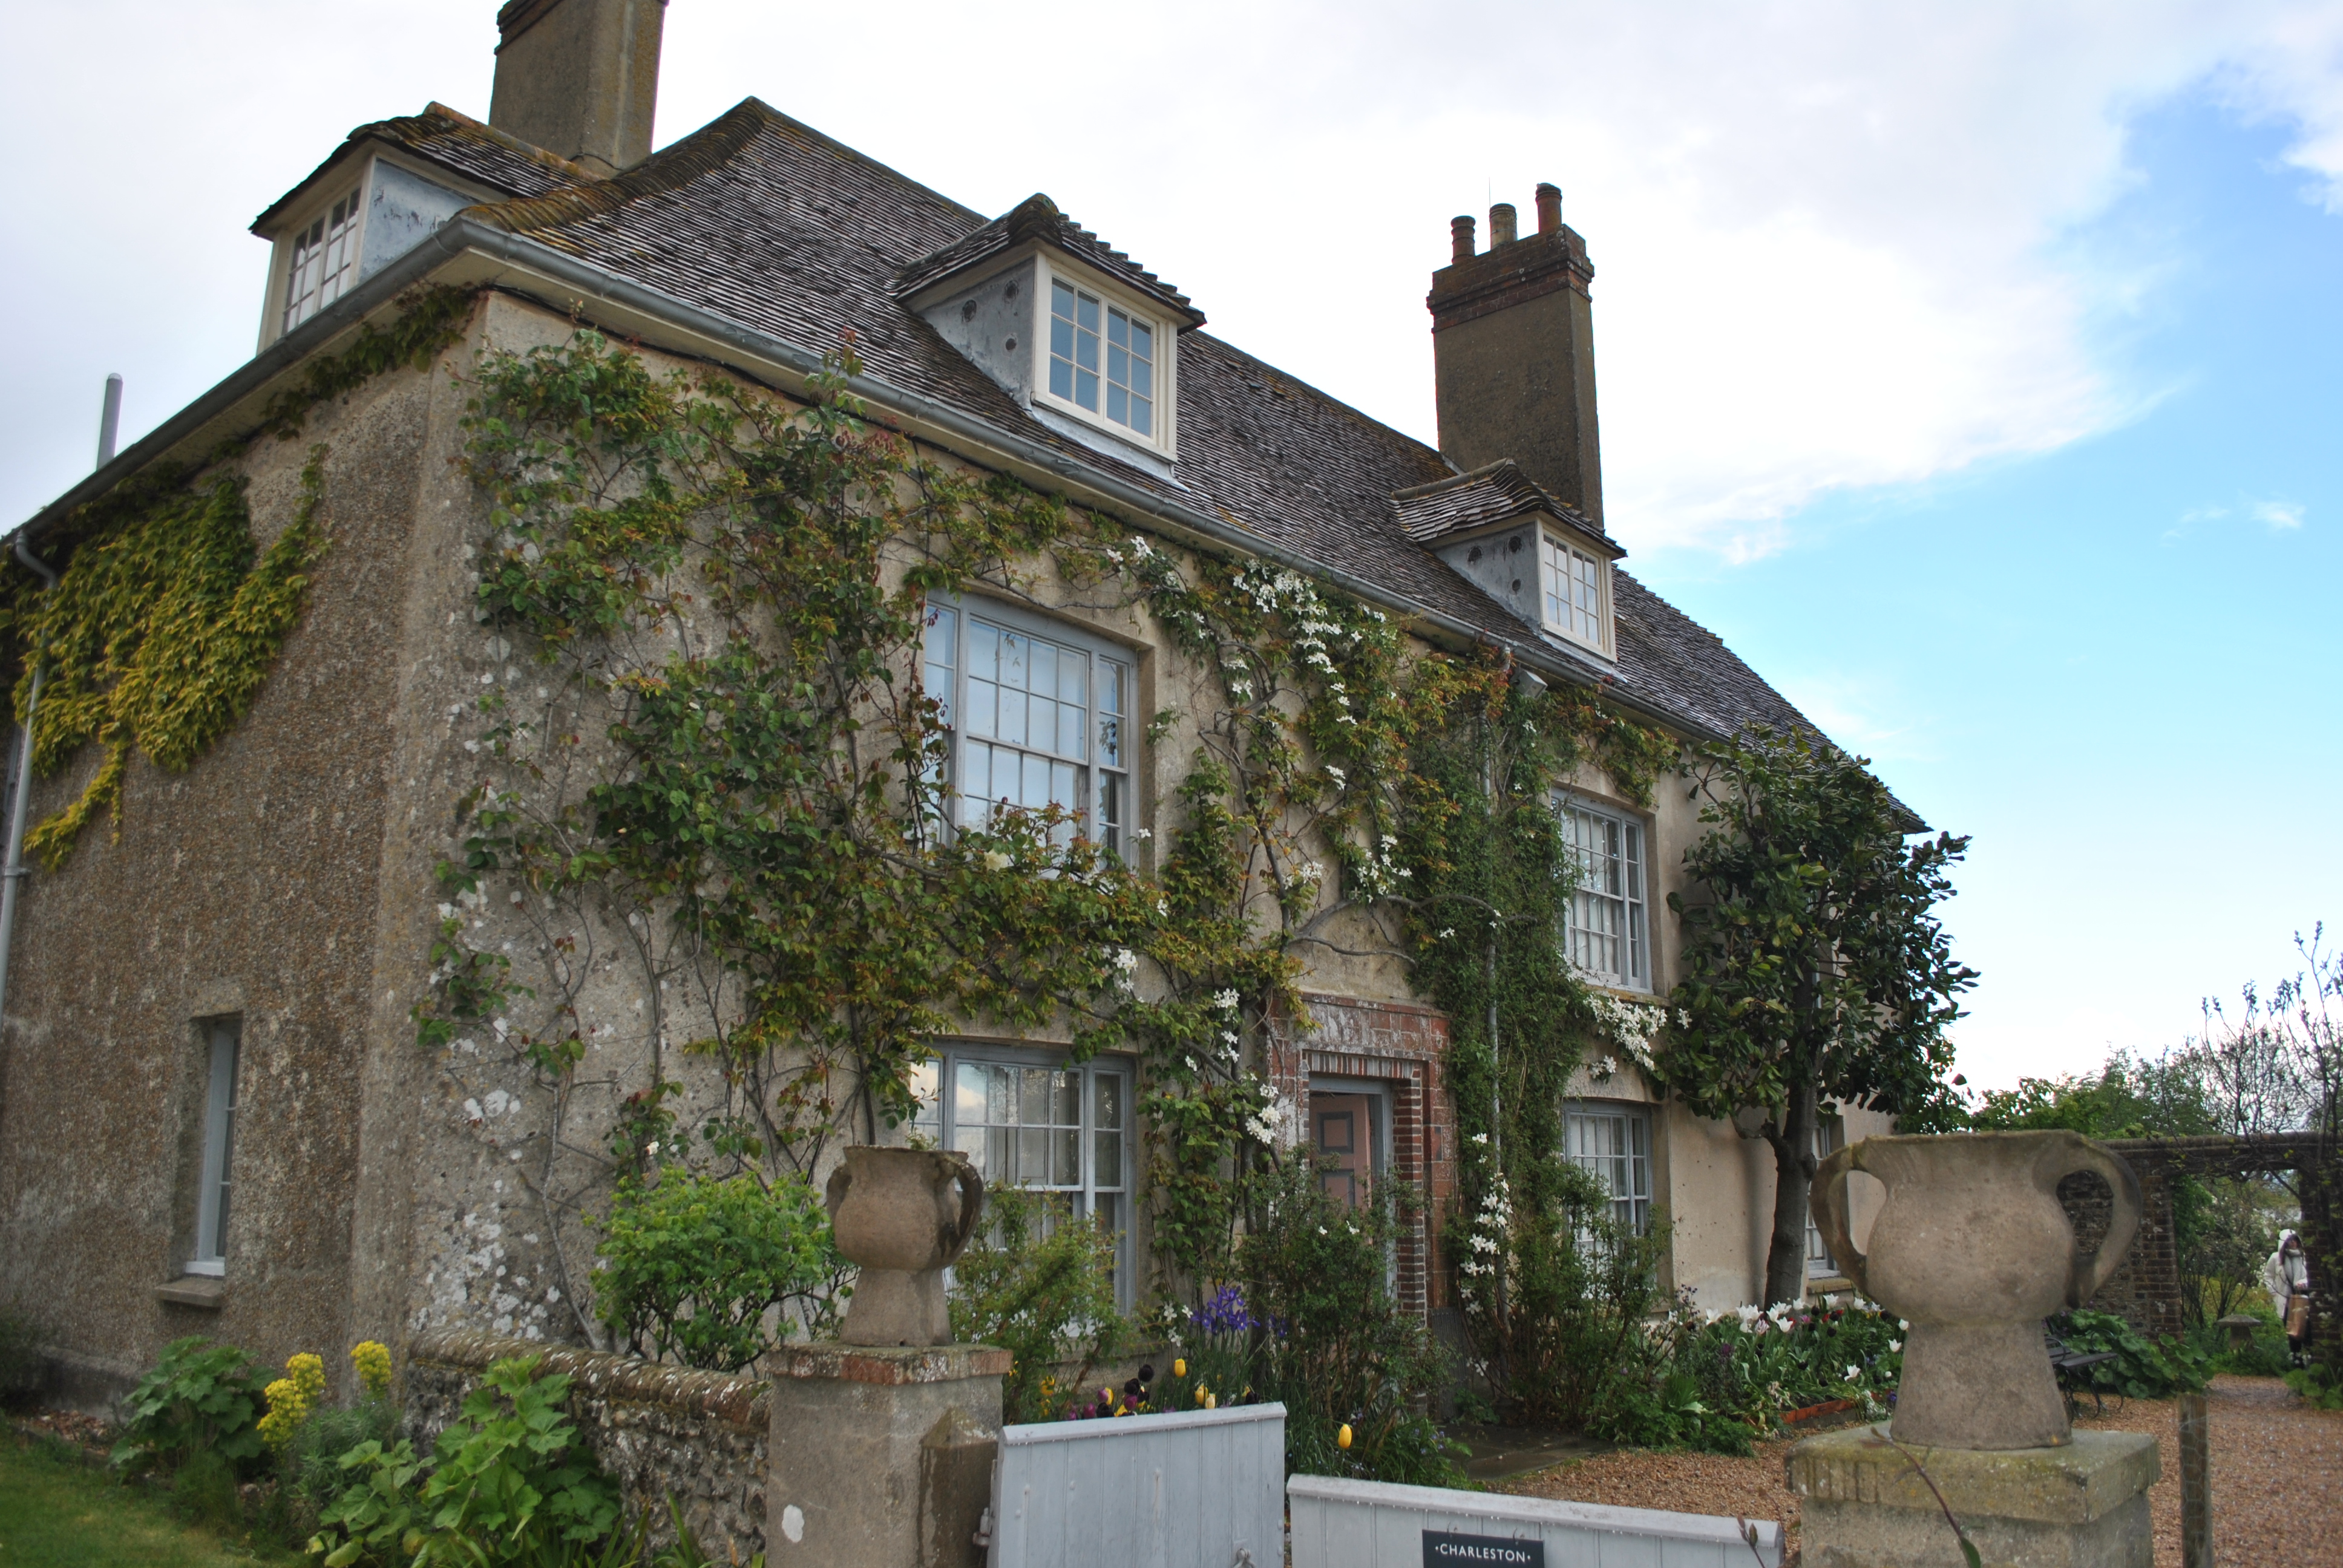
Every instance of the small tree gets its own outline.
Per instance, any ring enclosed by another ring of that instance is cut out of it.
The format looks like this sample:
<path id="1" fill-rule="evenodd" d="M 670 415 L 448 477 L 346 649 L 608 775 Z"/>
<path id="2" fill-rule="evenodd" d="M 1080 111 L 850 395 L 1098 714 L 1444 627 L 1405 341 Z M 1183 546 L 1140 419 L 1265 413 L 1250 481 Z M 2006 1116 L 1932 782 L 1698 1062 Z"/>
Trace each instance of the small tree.
<path id="1" fill-rule="evenodd" d="M 1755 729 L 1697 753 L 1692 790 L 1709 830 L 1685 857 L 1695 897 L 1669 896 L 1684 935 L 1684 977 L 1670 998 L 1676 1023 L 1655 1045 L 1654 1069 L 1665 1086 L 1699 1114 L 1722 1118 L 1759 1107 L 1778 1173 L 1765 1294 L 1768 1304 L 1801 1296 L 1818 1102 L 1825 1097 L 1887 1111 L 1920 1127 L 1955 1123 L 1958 1108 L 1950 1092 L 1951 1047 L 1944 1035 L 1976 973 L 1956 961 L 1934 907 L 1952 892 L 1948 868 L 1962 858 L 1969 839 L 1946 834 L 1906 846 L 1910 815 L 1858 759 L 1813 737 Z"/>

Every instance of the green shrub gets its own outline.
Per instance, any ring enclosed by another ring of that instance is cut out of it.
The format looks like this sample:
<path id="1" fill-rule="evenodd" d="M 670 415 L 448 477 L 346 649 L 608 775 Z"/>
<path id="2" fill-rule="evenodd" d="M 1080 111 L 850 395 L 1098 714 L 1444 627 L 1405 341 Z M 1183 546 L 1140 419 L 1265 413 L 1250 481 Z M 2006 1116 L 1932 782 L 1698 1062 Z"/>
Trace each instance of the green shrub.
<path id="1" fill-rule="evenodd" d="M 1745 1453 L 1756 1438 L 1775 1429 L 1781 1413 L 1845 1400 L 1884 1414 L 1887 1394 L 1900 1382 L 1904 1330 L 1899 1322 L 1870 1303 L 1855 1300 L 1702 1315 L 1681 1305 L 1645 1336 L 1651 1351 L 1641 1381 L 1616 1377 L 1587 1425 L 1593 1434 L 1639 1446 Z"/>
<path id="2" fill-rule="evenodd" d="M 1378 1182 L 1370 1200 L 1353 1211 L 1327 1195 L 1313 1162 L 1300 1157 L 1258 1179 L 1248 1230 L 1236 1254 L 1256 1348 L 1252 1374 L 1257 1398 L 1285 1403 L 1288 1471 L 1432 1485 L 1462 1484 L 1456 1448 L 1444 1441 L 1426 1411 L 1430 1397 L 1446 1380 L 1447 1361 L 1420 1316 L 1401 1309 L 1385 1285 L 1400 1214 L 1410 1211 L 1411 1196 L 1395 1181 Z M 1349 1449 L 1338 1443 L 1344 1424 L 1353 1429 Z"/>
<path id="3" fill-rule="evenodd" d="M 1116 1240 L 1103 1226 L 1076 1220 L 1061 1197 L 997 1184 L 988 1188 L 983 1231 L 954 1266 L 950 1313 L 955 1340 L 1008 1348 L 1014 1359 L 1003 1384 L 1003 1421 L 1015 1422 L 1046 1419 L 1056 1413 L 1062 1396 L 1082 1391 L 1091 1367 L 1118 1350 L 1128 1328 L 1115 1301 Z M 1061 1383 L 1060 1363 L 1073 1362 Z"/>
<path id="4" fill-rule="evenodd" d="M 404 1437 L 390 1445 L 371 1438 L 341 1457 L 339 1463 L 357 1482 L 325 1511 L 312 1549 L 328 1568 L 397 1563 L 406 1568 L 540 1568 L 593 1561 L 587 1549 L 610 1536 L 618 1519 L 618 1494 L 594 1469 L 563 1409 L 570 1381 L 565 1373 L 538 1378 L 533 1357 L 496 1362 L 438 1439 L 427 1468 Z"/>
<path id="5" fill-rule="evenodd" d="M 197 1452 L 213 1451 L 232 1466 L 247 1465 L 260 1457 L 264 1447 L 256 1426 L 263 1404 L 249 1355 L 233 1347 L 215 1344 L 203 1336 L 187 1336 L 166 1346 L 155 1367 L 124 1401 L 124 1434 L 110 1456 L 115 1464 L 129 1472 L 154 1466 L 174 1471 Z"/>
<path id="6" fill-rule="evenodd" d="M 2062 1381 L 2074 1392 L 2119 1394 L 2127 1398 L 2160 1399 L 2205 1388 L 2213 1358 L 2184 1339 L 2169 1338 L 2155 1342 L 2139 1334 L 2127 1321 L 2116 1314 L 2078 1310 L 2050 1320 L 2050 1330 L 2069 1351 L 2081 1354 L 2113 1352 L 2116 1359 L 2062 1375 Z"/>
<path id="7" fill-rule="evenodd" d="M 769 1347 L 766 1314 L 796 1304 L 818 1314 L 840 1268 L 822 1203 L 806 1182 L 787 1177 L 768 1188 L 751 1175 L 710 1179 L 669 1167 L 653 1185 L 632 1180 L 622 1182 L 603 1231 L 595 1282 L 599 1314 L 624 1347 L 635 1353 L 714 1371 L 737 1372 Z"/>
<path id="8" fill-rule="evenodd" d="M 2331 1411 L 2343 1410 L 2343 1378 L 2338 1378 L 2332 1365 L 2321 1361 L 2308 1367 L 2289 1370 L 2284 1373 L 2285 1382 L 2290 1389 L 2316 1409 Z"/>
<path id="9" fill-rule="evenodd" d="M 2281 1378 L 2290 1366 L 2288 1345 L 2279 1322 L 2266 1309 L 2245 1312 L 2256 1321 L 2243 1345 L 2232 1347 L 2228 1331 L 2211 1322 L 2187 1332 L 2190 1347 L 2209 1363 L 2210 1371 L 2247 1376 Z"/>

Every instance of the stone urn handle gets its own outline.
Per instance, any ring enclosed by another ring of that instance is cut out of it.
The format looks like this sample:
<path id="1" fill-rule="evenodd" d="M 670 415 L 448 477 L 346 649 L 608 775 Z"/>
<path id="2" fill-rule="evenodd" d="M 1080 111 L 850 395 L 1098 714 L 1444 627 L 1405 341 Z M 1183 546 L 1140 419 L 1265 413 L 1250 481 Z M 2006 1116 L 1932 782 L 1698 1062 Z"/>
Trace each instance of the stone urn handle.
<path id="1" fill-rule="evenodd" d="M 2056 1160 L 2046 1161 L 2039 1175 L 2045 1190 L 2053 1193 L 2065 1177 L 2089 1170 L 2105 1180 L 2112 1198 L 2108 1227 L 2095 1253 L 2076 1253 L 2067 1295 L 2069 1308 L 2082 1308 L 2124 1261 L 2143 1213 L 2142 1195 L 2137 1174 L 2126 1160 L 2105 1147 L 2077 1134 Z"/>
<path id="2" fill-rule="evenodd" d="M 958 1164 L 955 1175 L 960 1192 L 959 1222 L 955 1231 L 947 1234 L 943 1254 L 944 1262 L 948 1265 L 958 1259 L 972 1237 L 982 1211 L 985 1195 L 983 1180 L 971 1162 L 964 1161 Z"/>
<path id="3" fill-rule="evenodd" d="M 1810 1200 L 1816 1227 L 1831 1258 L 1863 1296 L 1871 1294 L 1865 1275 L 1867 1258 L 1854 1246 L 1849 1227 L 1847 1177 L 1854 1171 L 1864 1169 L 1861 1160 L 1863 1141 L 1837 1149 L 1821 1161 L 1811 1182 Z"/>

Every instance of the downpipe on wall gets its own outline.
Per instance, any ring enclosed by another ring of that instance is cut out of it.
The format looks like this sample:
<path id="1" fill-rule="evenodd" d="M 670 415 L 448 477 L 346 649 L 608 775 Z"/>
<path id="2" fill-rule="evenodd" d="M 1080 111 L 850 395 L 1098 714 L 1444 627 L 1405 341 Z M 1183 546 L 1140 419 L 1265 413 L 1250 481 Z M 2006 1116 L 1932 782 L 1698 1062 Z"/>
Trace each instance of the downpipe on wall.
<path id="1" fill-rule="evenodd" d="M 5 869 L 0 869 L 0 1026 L 5 1026 L 7 980 L 21 885 L 28 873 L 22 861 L 33 771 L 35 726 L 44 678 L 45 656 L 36 654 L 33 660 L 30 689 L 20 730 L 18 755 L 10 795 Z M 112 459 L 116 443 L 124 382 L 119 373 L 106 377 L 96 466 L 101 469 Z M 14 557 L 42 579 L 45 593 L 55 589 L 60 575 L 33 554 L 24 533 L 20 531 L 15 543 Z"/>

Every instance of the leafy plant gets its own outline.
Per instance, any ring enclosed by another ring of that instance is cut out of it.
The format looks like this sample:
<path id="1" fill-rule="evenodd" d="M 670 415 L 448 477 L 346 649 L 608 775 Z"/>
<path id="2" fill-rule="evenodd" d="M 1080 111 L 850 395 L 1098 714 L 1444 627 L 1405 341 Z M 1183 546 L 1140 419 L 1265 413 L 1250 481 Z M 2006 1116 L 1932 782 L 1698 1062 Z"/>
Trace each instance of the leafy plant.
<path id="1" fill-rule="evenodd" d="M 133 1472 L 152 1466 L 175 1471 L 193 1453 L 210 1450 L 233 1465 L 257 1460 L 264 1447 L 257 1425 L 261 1406 L 251 1359 L 245 1352 L 193 1335 L 172 1342 L 124 1401 L 124 1433 L 110 1456 L 116 1466 Z"/>
<path id="2" fill-rule="evenodd" d="M 1061 1391 L 1082 1390 L 1092 1366 L 1119 1349 L 1128 1327 L 1115 1302 L 1116 1239 L 1103 1226 L 1076 1218 L 1062 1197 L 996 1183 L 987 1189 L 984 1229 L 955 1265 L 950 1311 L 955 1340 L 1000 1346 L 1012 1352 L 1012 1367 L 1003 1382 L 1003 1420 L 1016 1422 L 1048 1418 Z M 1073 1363 L 1061 1376 L 1061 1362 Z"/>
<path id="3" fill-rule="evenodd" d="M 1953 893 L 1949 874 L 1969 840 L 1946 833 L 1906 847 L 1909 815 L 1862 761 L 1815 737 L 1755 728 L 1701 750 L 1691 790 L 1710 829 L 1684 858 L 1694 895 L 1668 895 L 1684 930 L 1684 976 L 1669 997 L 1678 1021 L 1654 1057 L 1657 1076 L 1698 1115 L 1725 1119 L 1749 1106 L 1766 1111 L 1762 1131 L 1775 1155 L 1775 1198 L 1765 1277 L 1768 1302 L 1795 1302 L 1805 1293 L 1805 1239 L 1818 1104 L 1825 1097 L 1898 1113 L 1908 1131 L 1951 1122 L 1960 1111 L 1949 1091 L 1953 1052 L 1945 1034 L 1976 974 L 1956 961 L 1935 907 Z"/>
<path id="4" fill-rule="evenodd" d="M 2157 1399 L 2205 1388 L 2212 1358 L 2182 1337 L 2152 1341 L 2141 1335 L 2127 1320 L 2116 1314 L 2079 1310 L 2050 1319 L 2051 1332 L 2071 1351 L 2084 1355 L 2112 1352 L 2116 1359 L 2061 1375 L 2075 1389 L 2140 1399 Z"/>
<path id="5" fill-rule="evenodd" d="M 414 1568 L 530 1568 L 578 1561 L 581 1550 L 609 1537 L 619 1516 L 616 1492 L 594 1468 L 564 1410 L 570 1382 L 567 1373 L 536 1377 L 536 1357 L 494 1362 L 437 1442 L 427 1468 L 404 1437 L 390 1445 L 370 1439 L 341 1457 L 340 1466 L 361 1480 L 326 1510 L 311 1548 L 329 1568 L 397 1560 Z"/>
<path id="6" fill-rule="evenodd" d="M 1448 1363 L 1420 1316 L 1401 1307 L 1385 1282 L 1400 1213 L 1413 1211 L 1413 1198 L 1386 1180 L 1354 1211 L 1326 1193 L 1314 1161 L 1298 1155 L 1259 1177 L 1251 1198 L 1252 1221 L 1237 1254 L 1256 1346 L 1252 1374 L 1257 1397 L 1285 1403 L 1288 1471 L 1443 1486 L 1460 1483 L 1455 1449 L 1443 1439 L 1427 1412 L 1429 1398 L 1445 1379 Z M 1345 1425 L 1353 1432 L 1349 1446 L 1339 1442 Z"/>
<path id="7" fill-rule="evenodd" d="M 749 1174 L 717 1179 L 669 1167 L 655 1181 L 622 1181 L 602 1231 L 595 1293 L 602 1320 L 629 1352 L 727 1372 L 746 1366 L 769 1346 L 766 1314 L 797 1306 L 818 1318 L 843 1263 L 835 1249 L 822 1202 L 805 1181 L 787 1175 L 768 1185 Z"/>

